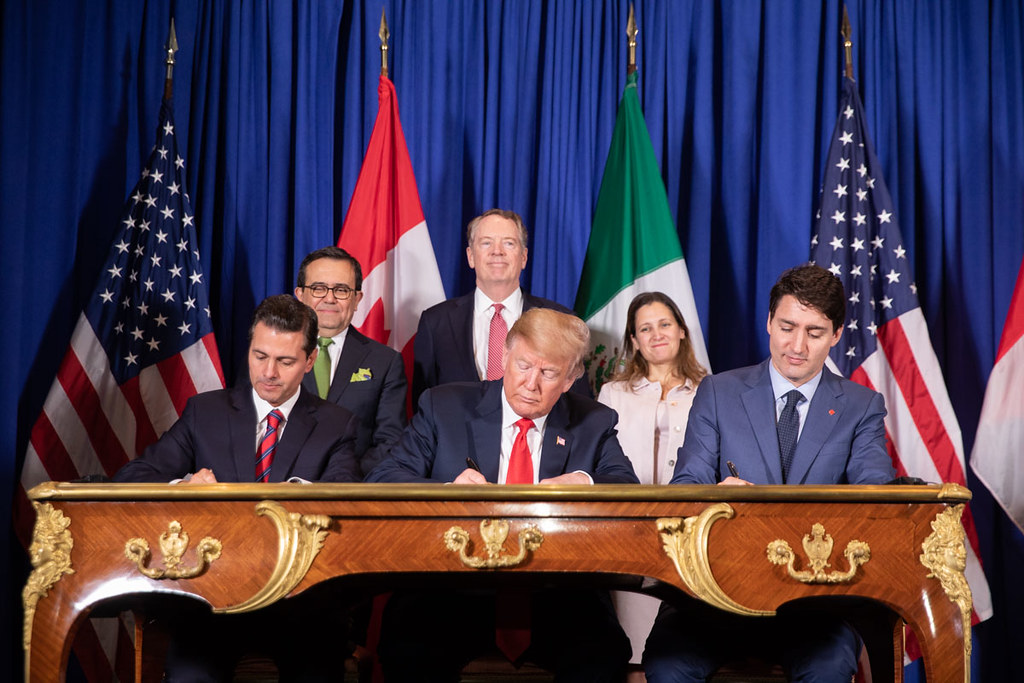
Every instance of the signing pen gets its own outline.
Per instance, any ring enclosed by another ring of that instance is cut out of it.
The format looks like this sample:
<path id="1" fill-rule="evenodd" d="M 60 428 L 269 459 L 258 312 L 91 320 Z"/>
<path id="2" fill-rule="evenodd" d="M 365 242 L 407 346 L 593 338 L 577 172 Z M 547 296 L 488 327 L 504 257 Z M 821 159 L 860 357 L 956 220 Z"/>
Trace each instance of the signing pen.
<path id="1" fill-rule="evenodd" d="M 468 468 L 478 472 L 480 472 L 479 468 L 472 458 L 466 456 L 466 464 Z"/>
<path id="2" fill-rule="evenodd" d="M 726 464 L 727 464 L 729 470 L 732 476 L 738 479 L 739 478 L 739 474 L 734 464 L 731 460 L 727 460 Z"/>

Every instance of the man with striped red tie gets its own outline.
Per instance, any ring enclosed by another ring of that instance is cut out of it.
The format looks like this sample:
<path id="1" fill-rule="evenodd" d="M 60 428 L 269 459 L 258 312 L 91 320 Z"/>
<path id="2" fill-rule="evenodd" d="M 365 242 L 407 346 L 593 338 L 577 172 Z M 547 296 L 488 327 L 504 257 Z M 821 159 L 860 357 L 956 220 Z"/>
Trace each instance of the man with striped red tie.
<path id="1" fill-rule="evenodd" d="M 358 420 L 350 411 L 321 399 L 300 386 L 305 373 L 312 368 L 317 352 L 318 323 L 315 311 L 288 294 L 266 298 L 257 308 L 249 333 L 248 365 L 250 382 L 231 389 L 206 392 L 190 398 L 180 419 L 138 458 L 125 465 L 114 478 L 119 482 L 262 482 L 359 481 L 355 450 Z M 336 681 L 338 662 L 329 657 L 308 656 L 308 652 L 325 652 L 346 641 L 346 612 L 327 600 L 312 601 L 301 596 L 248 614 L 213 615 L 204 607 L 179 603 L 161 620 L 171 635 L 163 679 L 170 682 L 231 681 L 236 663 L 246 653 L 274 659 L 283 680 Z M 292 627 L 301 618 L 302 629 Z"/>
<path id="2" fill-rule="evenodd" d="M 300 386 L 305 373 L 312 368 L 317 352 L 318 319 L 310 307 L 287 295 L 270 296 L 257 307 L 249 333 L 248 363 L 250 383 L 230 389 L 207 392 L 192 397 L 178 421 L 155 443 L 114 475 L 117 482 L 166 482 L 178 480 L 194 483 L 236 482 L 328 481 L 343 482 L 360 480 L 354 452 L 358 421 L 350 411 L 320 399 Z"/>

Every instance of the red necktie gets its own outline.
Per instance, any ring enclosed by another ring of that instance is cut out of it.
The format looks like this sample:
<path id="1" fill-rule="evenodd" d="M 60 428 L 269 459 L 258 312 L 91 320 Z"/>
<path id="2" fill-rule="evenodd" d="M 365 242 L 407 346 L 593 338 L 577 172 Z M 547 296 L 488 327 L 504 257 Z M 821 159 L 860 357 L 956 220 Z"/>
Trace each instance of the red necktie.
<path id="1" fill-rule="evenodd" d="M 499 590 L 496 597 L 496 627 L 495 640 L 498 647 L 513 664 L 519 659 L 529 646 L 531 637 L 531 595 L 528 591 L 516 590 Z M 535 426 L 532 420 L 524 418 L 515 423 L 519 430 L 513 442 L 505 484 L 534 484 L 534 472 L 532 459 L 526 437 L 527 432 Z"/>
<path id="2" fill-rule="evenodd" d="M 256 460 L 255 475 L 256 482 L 268 482 L 278 438 L 278 428 L 284 417 L 279 410 L 275 409 L 266 415 L 267 426 L 266 431 L 259 444 Z"/>
<path id="3" fill-rule="evenodd" d="M 498 303 L 493 304 L 494 312 L 490 322 L 488 348 L 486 378 L 488 380 L 500 379 L 503 375 L 503 356 L 505 341 L 508 330 L 507 324 L 501 314 L 505 305 Z"/>
<path id="4" fill-rule="evenodd" d="M 534 484 L 534 470 L 532 458 L 526 438 L 527 432 L 535 426 L 532 420 L 524 418 L 517 421 L 515 425 L 518 429 L 511 451 L 505 484 Z"/>

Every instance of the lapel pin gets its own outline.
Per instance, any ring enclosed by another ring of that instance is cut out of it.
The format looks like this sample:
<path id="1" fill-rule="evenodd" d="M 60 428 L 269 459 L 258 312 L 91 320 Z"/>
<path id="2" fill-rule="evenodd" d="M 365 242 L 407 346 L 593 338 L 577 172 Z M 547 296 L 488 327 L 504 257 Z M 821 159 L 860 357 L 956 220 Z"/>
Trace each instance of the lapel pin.
<path id="1" fill-rule="evenodd" d="M 830 408 L 828 412 L 830 416 L 831 416 L 835 414 L 835 410 Z"/>
<path id="2" fill-rule="evenodd" d="M 565 439 L 561 436 L 556 436 L 556 445 L 561 446 L 565 446 Z"/>

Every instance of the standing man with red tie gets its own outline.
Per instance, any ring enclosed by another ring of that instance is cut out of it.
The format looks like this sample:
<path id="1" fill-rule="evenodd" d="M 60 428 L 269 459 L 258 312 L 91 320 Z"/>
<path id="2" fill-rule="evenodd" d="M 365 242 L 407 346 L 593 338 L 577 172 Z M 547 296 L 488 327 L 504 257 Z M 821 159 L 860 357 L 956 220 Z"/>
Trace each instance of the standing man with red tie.
<path id="1" fill-rule="evenodd" d="M 413 404 L 424 390 L 445 383 L 500 379 L 502 371 L 502 356 L 505 335 L 523 312 L 535 308 L 547 308 L 570 314 L 568 309 L 552 301 L 524 293 L 520 285 L 520 277 L 528 258 L 528 234 L 520 216 L 511 210 L 492 209 L 470 221 L 467 227 L 467 261 L 476 274 L 476 289 L 471 293 L 442 302 L 424 311 L 421 317 L 414 343 Z M 581 375 L 572 391 L 588 396 L 592 395 L 585 377 Z"/>
<path id="2" fill-rule="evenodd" d="M 506 334 L 502 380 L 450 384 L 426 391 L 420 398 L 419 409 L 390 456 L 366 478 L 371 482 L 448 482 L 456 484 L 517 483 L 560 484 L 639 483 L 617 440 L 615 412 L 591 399 L 567 391 L 582 374 L 582 359 L 589 347 L 589 330 L 579 317 L 537 307 L 525 312 Z M 475 591 L 395 593 L 386 609 L 379 652 L 387 681 L 456 680 L 463 665 L 498 644 L 513 663 L 530 661 L 555 672 L 556 681 L 616 681 L 623 675 L 630 652 L 629 643 L 618 624 L 606 591 L 537 589 L 526 596 L 531 616 L 525 641 L 504 646 L 501 623 L 503 616 L 494 591 Z"/>

